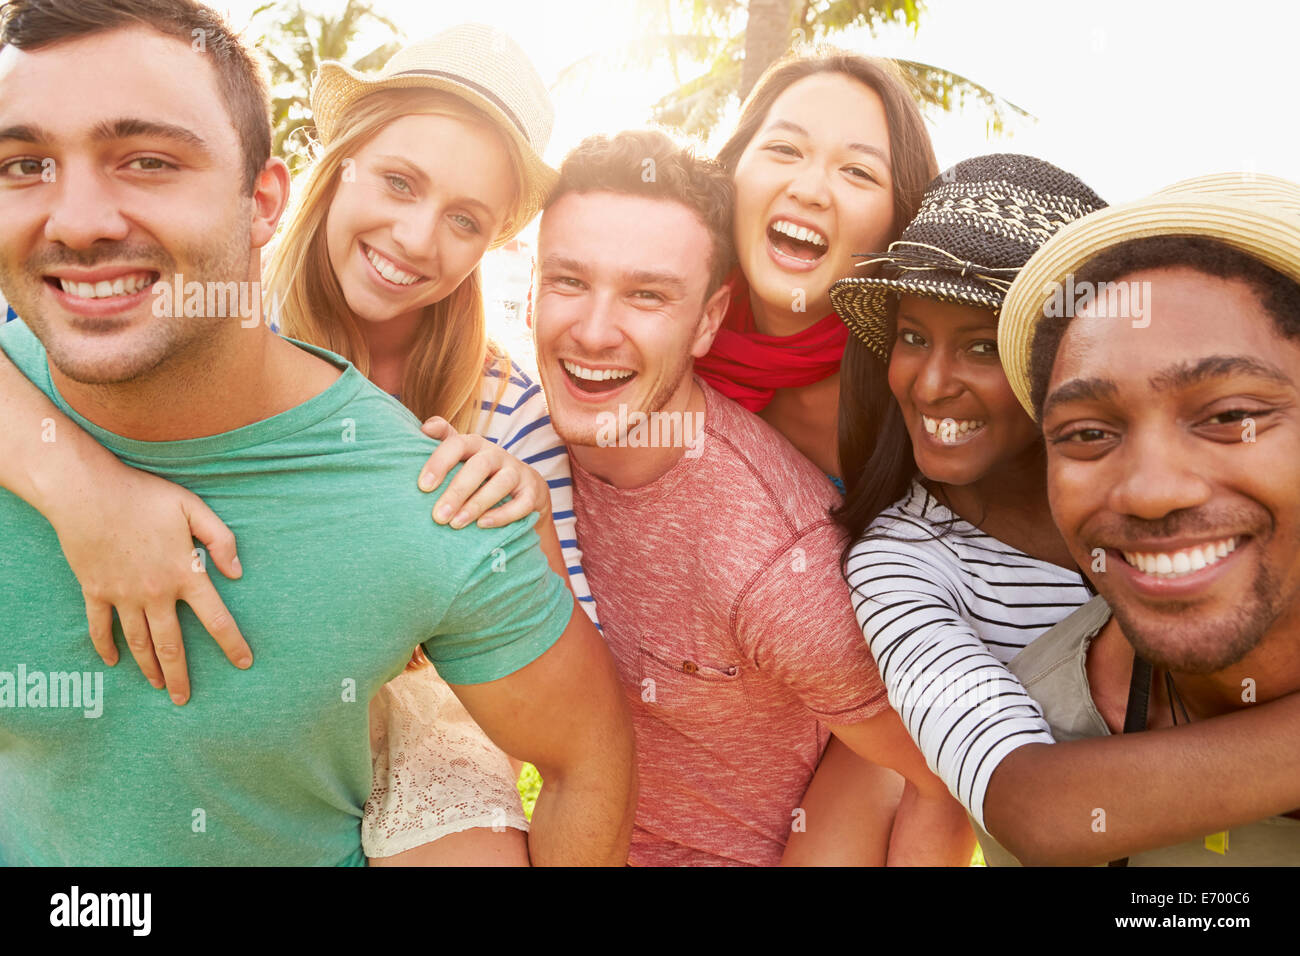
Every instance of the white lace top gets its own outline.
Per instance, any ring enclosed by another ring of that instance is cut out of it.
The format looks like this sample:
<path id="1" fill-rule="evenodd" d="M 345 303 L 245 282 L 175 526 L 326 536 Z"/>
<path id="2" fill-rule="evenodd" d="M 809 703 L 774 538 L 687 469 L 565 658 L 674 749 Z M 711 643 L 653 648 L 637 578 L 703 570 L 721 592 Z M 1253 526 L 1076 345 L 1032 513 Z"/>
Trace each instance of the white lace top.
<path id="1" fill-rule="evenodd" d="M 479 827 L 528 829 L 515 785 L 517 774 L 506 755 L 492 744 L 431 665 L 404 673 L 386 685 L 370 704 L 374 778 L 371 795 L 364 808 L 362 828 L 363 849 L 369 858 L 391 856 L 456 832 Z M 541 387 L 515 364 L 495 413 L 487 418 L 501 382 L 494 369 L 483 380 L 483 415 L 476 430 L 537 470 L 549 483 L 552 514 L 575 596 L 596 625 L 596 607 L 583 573 L 577 540 L 569 465 L 566 449 L 551 425 Z"/>

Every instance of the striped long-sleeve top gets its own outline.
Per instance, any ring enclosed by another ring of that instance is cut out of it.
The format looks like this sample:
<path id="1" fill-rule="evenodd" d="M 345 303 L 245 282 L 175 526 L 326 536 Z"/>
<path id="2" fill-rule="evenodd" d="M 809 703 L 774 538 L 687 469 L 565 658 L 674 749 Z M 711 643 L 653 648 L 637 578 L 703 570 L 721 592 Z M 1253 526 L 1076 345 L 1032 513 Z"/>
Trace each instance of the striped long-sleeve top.
<path id="1" fill-rule="evenodd" d="M 1027 555 L 980 531 L 943 506 L 917 481 L 907 494 L 879 516 L 853 548 L 845 569 L 857 616 L 895 708 L 931 768 L 982 827 L 984 795 L 993 770 L 1012 750 L 1029 743 L 1053 741 L 1040 709 L 1005 665 L 1024 647 L 1092 597 L 1080 574 Z"/>
<path id="2" fill-rule="evenodd" d="M 541 386 L 514 362 L 504 392 L 497 401 L 501 373 L 495 366 L 486 370 L 483 382 L 481 414 L 476 431 L 537 471 L 547 482 L 550 492 L 552 513 L 572 588 L 579 604 L 598 626 L 595 603 L 582 568 L 582 554 L 578 544 L 573 501 L 571 473 L 566 448 L 553 428 Z"/>

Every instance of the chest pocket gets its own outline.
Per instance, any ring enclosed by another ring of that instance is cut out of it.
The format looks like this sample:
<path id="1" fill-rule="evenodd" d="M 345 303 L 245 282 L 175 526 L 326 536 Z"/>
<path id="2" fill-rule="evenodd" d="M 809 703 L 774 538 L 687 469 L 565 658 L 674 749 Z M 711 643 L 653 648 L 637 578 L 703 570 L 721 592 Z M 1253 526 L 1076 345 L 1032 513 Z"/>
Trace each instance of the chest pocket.
<path id="1" fill-rule="evenodd" d="M 749 701 L 741 668 L 738 663 L 724 663 L 703 658 L 695 652 L 683 652 L 680 658 L 669 659 L 662 651 L 650 651 L 643 647 L 639 651 L 641 705 L 661 720 L 682 730 L 703 731 L 716 730 L 742 723 L 750 714 Z"/>

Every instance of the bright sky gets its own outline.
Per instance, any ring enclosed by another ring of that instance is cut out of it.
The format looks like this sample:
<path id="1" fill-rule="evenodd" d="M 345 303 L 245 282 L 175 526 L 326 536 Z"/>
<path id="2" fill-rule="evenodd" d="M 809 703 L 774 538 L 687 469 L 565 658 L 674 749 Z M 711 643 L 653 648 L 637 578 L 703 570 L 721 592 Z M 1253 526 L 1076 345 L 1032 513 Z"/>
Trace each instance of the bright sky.
<path id="1" fill-rule="evenodd" d="M 1011 137 L 986 138 L 983 114 L 975 107 L 932 120 L 931 127 L 941 168 L 982 152 L 1015 151 L 1041 156 L 1076 173 L 1112 203 L 1134 198 L 1183 178 L 1215 171 L 1252 170 L 1300 180 L 1300 120 L 1294 75 L 1300 5 L 1282 0 L 1262 0 L 1242 5 L 1240 17 L 1219 0 L 1094 0 L 1086 3 L 1045 0 L 928 0 L 919 32 L 891 28 L 873 40 L 866 32 L 840 35 L 839 44 L 855 50 L 928 62 L 968 76 L 1036 115 L 1037 123 L 1016 123 Z M 422 38 L 466 18 L 490 23 L 515 37 L 549 85 L 566 66 L 590 55 L 613 52 L 639 31 L 636 0 L 481 0 L 473 6 L 423 0 L 375 0 L 379 10 L 402 26 L 408 39 Z M 558 117 L 547 159 L 556 164 L 584 135 L 646 125 L 651 104 L 671 88 L 670 70 L 624 70 L 612 63 L 589 70 L 585 81 L 551 86 Z M 215 0 L 241 26 L 260 0 Z M 337 12 L 344 0 L 317 0 L 308 5 Z M 355 55 L 365 53 L 381 35 L 359 41 Z"/>

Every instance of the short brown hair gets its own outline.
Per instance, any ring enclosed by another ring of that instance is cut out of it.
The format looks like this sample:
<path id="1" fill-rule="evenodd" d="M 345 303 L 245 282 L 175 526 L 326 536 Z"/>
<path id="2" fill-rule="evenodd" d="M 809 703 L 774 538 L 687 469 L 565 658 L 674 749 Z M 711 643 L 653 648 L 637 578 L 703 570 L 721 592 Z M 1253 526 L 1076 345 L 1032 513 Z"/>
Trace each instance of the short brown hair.
<path id="1" fill-rule="evenodd" d="M 939 172 L 929 135 L 918 107 L 901 72 L 893 61 L 860 56 L 826 46 L 817 46 L 806 51 L 791 54 L 773 64 L 761 77 L 744 103 L 736 129 L 719 151 L 717 160 L 734 176 L 739 159 L 766 119 L 775 100 L 790 86 L 806 77 L 826 73 L 843 74 L 874 90 L 883 101 L 890 140 L 891 179 L 893 184 L 894 214 L 891 241 L 896 238 L 915 216 L 926 188 Z"/>
<path id="2" fill-rule="evenodd" d="M 708 230 L 712 243 L 709 265 L 710 278 L 705 298 L 711 296 L 722 284 L 731 270 L 734 257 L 732 242 L 733 189 L 730 176 L 718 163 L 696 157 L 689 147 L 680 146 L 662 131 L 624 131 L 612 137 L 597 135 L 583 140 L 565 159 L 559 173 L 559 179 L 546 204 L 547 210 L 566 194 L 604 191 L 675 201 L 689 208 Z"/>
<path id="3" fill-rule="evenodd" d="M 271 155 L 270 107 L 265 76 L 260 62 L 242 43 L 218 12 L 193 0 L 11 0 L 0 7 L 0 47 L 9 46 L 24 50 L 34 50 L 64 41 L 139 24 L 189 44 L 201 38 L 204 51 L 211 56 L 218 78 L 218 86 L 243 150 L 245 194 L 251 194 L 257 178 Z"/>

